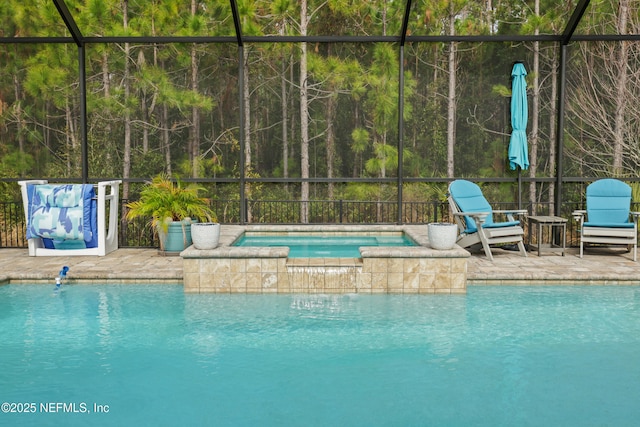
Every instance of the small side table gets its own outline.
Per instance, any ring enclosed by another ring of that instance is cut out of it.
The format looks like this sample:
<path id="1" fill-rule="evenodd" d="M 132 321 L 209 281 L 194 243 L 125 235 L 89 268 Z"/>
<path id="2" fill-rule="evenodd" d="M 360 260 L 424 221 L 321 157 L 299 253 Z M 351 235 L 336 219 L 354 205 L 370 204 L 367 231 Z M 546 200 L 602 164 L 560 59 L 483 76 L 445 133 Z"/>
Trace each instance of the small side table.
<path id="1" fill-rule="evenodd" d="M 529 225 L 528 234 L 529 247 L 533 250 L 537 249 L 539 257 L 542 252 L 561 252 L 563 257 L 565 255 L 566 237 L 566 225 L 568 220 L 565 218 L 554 216 L 528 216 Z M 561 228 L 562 236 L 562 246 L 553 243 L 553 230 L 555 226 Z M 537 244 L 533 246 L 531 238 L 533 226 L 535 223 L 537 227 Z M 549 230 L 549 243 L 543 243 L 543 229 L 546 225 Z"/>

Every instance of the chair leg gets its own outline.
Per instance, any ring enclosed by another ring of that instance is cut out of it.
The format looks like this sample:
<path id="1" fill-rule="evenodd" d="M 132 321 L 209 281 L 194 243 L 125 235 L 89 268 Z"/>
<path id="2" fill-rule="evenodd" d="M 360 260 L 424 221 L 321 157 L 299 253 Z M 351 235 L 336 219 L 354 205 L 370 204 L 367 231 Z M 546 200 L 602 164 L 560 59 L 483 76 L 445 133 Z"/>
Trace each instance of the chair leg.
<path id="1" fill-rule="evenodd" d="M 483 248 L 485 253 L 487 257 L 490 261 L 493 261 L 493 257 L 491 251 L 490 246 L 484 242 L 483 243 Z"/>
<path id="2" fill-rule="evenodd" d="M 517 245 L 518 245 L 519 250 L 522 255 L 522 256 L 527 257 L 528 255 L 526 251 L 526 249 L 522 240 L 520 240 Z"/>
<path id="3" fill-rule="evenodd" d="M 480 227 L 478 233 L 479 236 L 485 253 L 487 257 L 490 261 L 493 261 L 493 257 L 492 255 L 490 246 L 487 241 L 483 231 Z"/>
<path id="4" fill-rule="evenodd" d="M 583 245 L 584 245 L 581 239 L 580 244 L 580 250 L 579 257 L 582 258 L 583 258 Z"/>

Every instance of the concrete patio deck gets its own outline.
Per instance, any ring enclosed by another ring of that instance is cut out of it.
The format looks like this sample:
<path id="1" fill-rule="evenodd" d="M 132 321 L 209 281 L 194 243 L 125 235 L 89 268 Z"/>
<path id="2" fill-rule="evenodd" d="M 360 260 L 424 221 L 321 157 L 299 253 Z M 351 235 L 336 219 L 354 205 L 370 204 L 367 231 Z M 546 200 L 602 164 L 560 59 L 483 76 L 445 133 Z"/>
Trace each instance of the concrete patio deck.
<path id="1" fill-rule="evenodd" d="M 540 257 L 531 251 L 526 259 L 516 252 L 494 249 L 494 262 L 489 261 L 482 253 L 474 253 L 468 260 L 467 282 L 469 286 L 486 284 L 523 285 L 555 285 L 559 284 L 576 285 L 586 284 L 599 285 L 640 285 L 640 262 L 633 262 L 630 254 L 618 249 L 592 249 L 585 252 L 584 258 L 580 259 L 576 249 L 569 249 L 564 257 L 559 254 L 544 254 Z M 26 249 L 0 249 L 0 284 L 53 282 L 63 265 L 71 267 L 67 277 L 72 281 L 84 283 L 165 283 L 181 284 L 183 279 L 182 258 L 177 256 L 163 256 L 155 249 L 120 249 L 104 257 L 91 256 L 65 257 L 29 257 Z"/>

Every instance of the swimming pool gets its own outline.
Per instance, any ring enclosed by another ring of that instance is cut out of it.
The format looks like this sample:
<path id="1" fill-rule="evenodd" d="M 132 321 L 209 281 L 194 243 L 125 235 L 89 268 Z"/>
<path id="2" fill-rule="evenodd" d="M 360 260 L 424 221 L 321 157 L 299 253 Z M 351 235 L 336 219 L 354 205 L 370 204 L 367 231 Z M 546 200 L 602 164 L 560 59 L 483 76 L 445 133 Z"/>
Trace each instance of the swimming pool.
<path id="1" fill-rule="evenodd" d="M 9 285 L 0 287 L 0 356 L 2 401 L 14 405 L 36 403 L 36 413 L 1 413 L 0 420 L 4 425 L 206 425 L 227 426 L 428 425 L 466 426 L 563 425 L 634 425 L 640 415 L 640 363 L 640 287 L 470 287 L 467 295 L 436 296 L 422 295 L 185 295 L 179 285 L 67 286 L 56 295 L 50 286 Z"/>
<path id="2" fill-rule="evenodd" d="M 343 235 L 327 235 L 303 233 L 282 234 L 270 233 L 273 235 L 253 235 L 244 233 L 232 246 L 245 247 L 290 247 L 288 258 L 360 258 L 360 247 L 379 247 L 416 246 L 415 242 L 404 234 L 396 234 L 360 235 L 352 233 L 347 233 Z"/>

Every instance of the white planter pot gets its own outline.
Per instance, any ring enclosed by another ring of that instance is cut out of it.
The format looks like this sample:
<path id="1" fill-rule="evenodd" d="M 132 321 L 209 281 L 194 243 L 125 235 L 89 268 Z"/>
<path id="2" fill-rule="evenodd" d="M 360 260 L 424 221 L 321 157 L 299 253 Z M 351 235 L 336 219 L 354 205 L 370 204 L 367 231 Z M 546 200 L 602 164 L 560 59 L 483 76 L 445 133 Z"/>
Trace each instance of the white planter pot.
<path id="1" fill-rule="evenodd" d="M 195 248 L 202 250 L 213 249 L 218 246 L 220 233 L 220 223 L 214 223 L 206 222 L 204 223 L 195 223 L 191 225 L 191 237 Z"/>
<path id="2" fill-rule="evenodd" d="M 431 248 L 439 250 L 448 250 L 454 248 L 457 238 L 458 232 L 458 228 L 456 224 L 448 223 L 428 223 L 428 236 Z"/>

